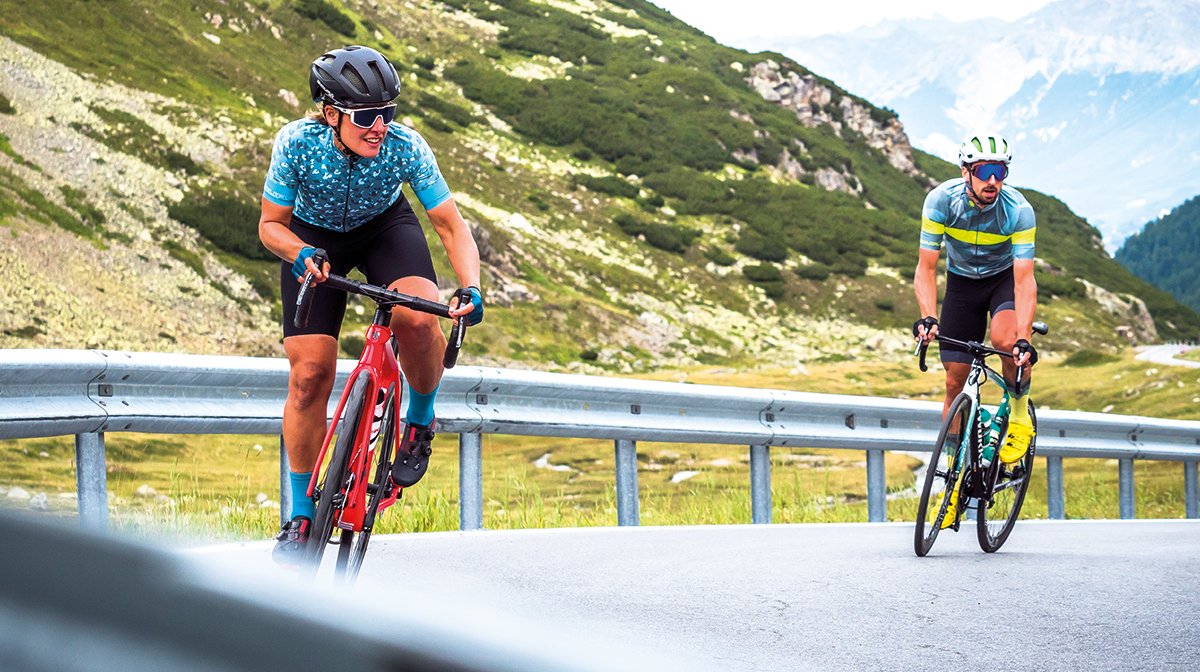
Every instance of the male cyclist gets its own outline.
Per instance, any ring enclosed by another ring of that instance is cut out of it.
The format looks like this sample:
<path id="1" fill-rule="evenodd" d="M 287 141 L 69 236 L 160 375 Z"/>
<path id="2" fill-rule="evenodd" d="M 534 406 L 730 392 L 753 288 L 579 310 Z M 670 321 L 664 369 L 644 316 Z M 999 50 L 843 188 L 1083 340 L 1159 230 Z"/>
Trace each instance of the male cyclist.
<path id="1" fill-rule="evenodd" d="M 323 54 L 310 65 L 310 95 L 320 110 L 287 125 L 277 134 L 265 183 L 259 229 L 261 243 L 281 259 L 284 349 L 290 363 L 289 388 L 283 414 L 283 437 L 291 468 L 292 517 L 277 537 L 276 561 L 293 564 L 308 537 L 315 506 L 306 493 L 326 426 L 327 403 L 334 383 L 339 333 L 346 306 L 346 294 L 317 287 L 308 327 L 299 330 L 293 323 L 297 293 L 306 270 L 320 283 L 331 273 L 343 275 L 358 267 L 370 283 L 431 300 L 438 300 L 437 281 L 422 227 L 400 188 L 408 182 L 440 238 L 461 286 L 469 290 L 472 301 L 451 309 L 451 316 L 475 325 L 483 318 L 478 250 L 426 141 L 416 131 L 393 122 L 400 83 L 396 70 L 382 54 L 368 47 L 349 46 Z M 399 361 L 408 383 L 406 420 L 391 476 L 397 485 L 414 485 L 426 472 L 435 426 L 433 403 L 443 372 L 441 357 L 446 341 L 435 316 L 396 307 L 389 324 L 399 342 Z M 329 262 L 318 267 L 312 258 L 317 247 L 327 251 Z"/>
<path id="2" fill-rule="evenodd" d="M 1029 370 L 1037 360 L 1037 352 L 1029 342 L 1037 302 L 1034 266 L 1035 213 L 1023 195 L 1004 184 L 1012 157 L 1010 145 L 999 135 L 977 135 L 964 140 L 958 153 L 962 177 L 944 182 L 927 195 L 923 209 L 919 257 L 914 279 L 914 290 L 922 318 L 913 323 L 913 335 L 928 343 L 937 333 L 963 341 L 982 341 L 990 314 L 990 339 L 995 348 L 1012 352 L 1016 360 L 1003 359 L 1003 372 L 1008 385 L 1010 415 L 1007 439 L 1000 451 L 1001 462 L 1014 463 L 1024 457 L 1035 433 L 1029 413 Z M 966 350 L 942 342 L 940 353 L 946 373 L 944 415 L 965 384 L 972 358 Z M 946 290 L 940 320 L 934 316 L 937 312 L 937 266 L 943 241 L 948 251 Z M 942 527 L 950 526 L 956 517 L 957 494 L 953 496 Z M 1024 367 L 1020 390 L 1015 386 L 1017 366 Z"/>

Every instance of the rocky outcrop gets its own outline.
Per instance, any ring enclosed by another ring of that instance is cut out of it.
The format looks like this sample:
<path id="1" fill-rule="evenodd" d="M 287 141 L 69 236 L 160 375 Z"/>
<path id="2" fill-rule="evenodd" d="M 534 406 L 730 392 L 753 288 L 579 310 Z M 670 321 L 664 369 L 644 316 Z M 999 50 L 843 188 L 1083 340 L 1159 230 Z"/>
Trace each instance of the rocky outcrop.
<path id="1" fill-rule="evenodd" d="M 880 151 L 894 168 L 915 177 L 921 174 L 912 159 L 912 148 L 902 125 L 894 116 L 882 122 L 873 117 L 871 108 L 844 95 L 839 95 L 811 74 L 802 75 L 794 71 L 784 71 L 776 61 L 769 60 L 752 65 L 746 78 L 748 85 L 767 101 L 774 102 L 793 111 L 801 123 L 809 127 L 824 125 L 831 127 L 840 138 L 845 130 L 849 130 L 863 137 L 868 145 Z"/>
<path id="2" fill-rule="evenodd" d="M 1099 304 L 1101 308 L 1116 318 L 1120 324 L 1116 329 L 1117 335 L 1133 344 L 1155 343 L 1159 340 L 1154 320 L 1143 300 L 1130 294 L 1118 294 L 1080 278 L 1076 279 L 1086 287 L 1088 298 Z"/>

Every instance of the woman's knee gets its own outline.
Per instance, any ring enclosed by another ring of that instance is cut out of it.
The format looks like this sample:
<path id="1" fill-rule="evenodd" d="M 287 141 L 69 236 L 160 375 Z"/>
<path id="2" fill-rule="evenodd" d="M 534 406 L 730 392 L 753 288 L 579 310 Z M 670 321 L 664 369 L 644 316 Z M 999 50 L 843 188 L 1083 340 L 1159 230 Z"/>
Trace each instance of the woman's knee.
<path id="1" fill-rule="evenodd" d="M 316 404 L 323 404 L 327 403 L 336 371 L 336 361 L 329 363 L 317 361 L 300 361 L 292 365 L 289 378 L 289 397 L 294 404 L 303 409 Z"/>

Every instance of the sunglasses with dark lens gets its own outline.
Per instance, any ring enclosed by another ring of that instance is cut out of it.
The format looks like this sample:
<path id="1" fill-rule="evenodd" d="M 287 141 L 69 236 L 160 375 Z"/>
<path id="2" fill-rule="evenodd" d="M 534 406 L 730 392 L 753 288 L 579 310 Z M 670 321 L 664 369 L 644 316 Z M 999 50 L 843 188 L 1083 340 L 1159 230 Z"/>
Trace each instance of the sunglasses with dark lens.
<path id="1" fill-rule="evenodd" d="M 382 118 L 384 125 L 390 124 L 395 117 L 396 111 L 396 104 L 392 104 L 375 108 L 358 108 L 352 109 L 333 106 L 336 109 L 345 114 L 349 115 L 351 122 L 356 126 L 366 129 L 371 128 L 375 123 L 376 119 Z"/>
<path id="2" fill-rule="evenodd" d="M 994 178 L 998 181 L 1002 181 L 1007 177 L 1008 171 L 1008 165 L 1001 163 L 982 163 L 974 166 L 971 170 L 974 177 L 984 182 Z"/>

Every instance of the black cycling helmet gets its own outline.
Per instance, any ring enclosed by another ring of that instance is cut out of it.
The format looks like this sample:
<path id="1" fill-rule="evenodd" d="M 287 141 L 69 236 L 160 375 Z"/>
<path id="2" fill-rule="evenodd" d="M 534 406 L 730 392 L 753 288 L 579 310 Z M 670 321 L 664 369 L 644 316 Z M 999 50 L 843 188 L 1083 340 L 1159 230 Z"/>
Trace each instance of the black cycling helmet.
<path id="1" fill-rule="evenodd" d="M 310 71 L 310 91 L 313 101 L 318 104 L 325 103 L 347 108 L 382 106 L 392 102 L 399 95 L 400 83 L 396 70 L 382 54 L 369 47 L 352 45 L 325 53 L 313 62 Z"/>

